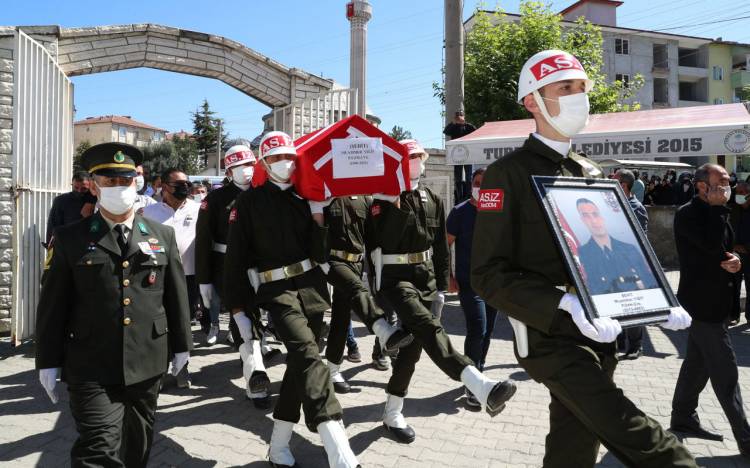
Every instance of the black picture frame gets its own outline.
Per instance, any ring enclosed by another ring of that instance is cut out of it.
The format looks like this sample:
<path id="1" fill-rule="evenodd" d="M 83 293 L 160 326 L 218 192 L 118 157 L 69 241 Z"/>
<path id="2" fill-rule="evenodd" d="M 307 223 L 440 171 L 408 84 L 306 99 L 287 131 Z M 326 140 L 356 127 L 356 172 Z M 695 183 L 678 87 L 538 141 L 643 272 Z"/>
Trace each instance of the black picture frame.
<path id="1" fill-rule="evenodd" d="M 680 305 L 645 234 L 633 212 L 619 183 L 615 180 L 541 176 L 531 176 L 532 184 L 578 294 L 587 317 L 591 322 L 594 318 L 609 317 L 618 320 L 623 327 L 646 325 L 666 321 L 671 308 Z M 579 234 L 589 234 L 588 243 L 579 242 L 568 218 L 575 216 L 573 223 L 589 231 L 577 229 Z M 624 242 L 610 234 L 606 223 L 613 221 Z M 606 234 L 609 243 L 608 250 L 596 245 L 594 229 L 599 240 Z M 569 200 L 575 200 L 572 209 Z"/>

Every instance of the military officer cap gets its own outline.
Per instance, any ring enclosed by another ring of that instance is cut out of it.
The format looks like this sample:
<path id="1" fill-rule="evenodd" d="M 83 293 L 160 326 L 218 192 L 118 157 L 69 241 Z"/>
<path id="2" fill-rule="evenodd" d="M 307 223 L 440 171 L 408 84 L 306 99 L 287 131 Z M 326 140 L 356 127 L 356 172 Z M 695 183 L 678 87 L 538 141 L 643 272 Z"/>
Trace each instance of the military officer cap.
<path id="1" fill-rule="evenodd" d="M 143 153 L 136 147 L 128 144 L 114 143 L 102 143 L 93 146 L 84 151 L 81 157 L 81 164 L 89 173 L 109 177 L 136 177 L 136 166 L 140 165 L 143 158 Z"/>

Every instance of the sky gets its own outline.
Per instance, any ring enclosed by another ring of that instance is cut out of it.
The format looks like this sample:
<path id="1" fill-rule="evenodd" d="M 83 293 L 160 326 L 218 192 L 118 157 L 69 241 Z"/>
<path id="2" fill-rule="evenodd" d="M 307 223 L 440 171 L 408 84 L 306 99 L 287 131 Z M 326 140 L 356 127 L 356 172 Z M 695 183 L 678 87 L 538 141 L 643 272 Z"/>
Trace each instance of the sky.
<path id="1" fill-rule="evenodd" d="M 345 85 L 349 84 L 349 24 L 345 17 L 345 0 L 225 0 L 210 2 L 191 0 L 133 0 L 118 3 L 83 0 L 1 0 L 0 25 L 54 25 L 78 27 L 137 23 L 154 23 L 224 36 L 241 43 L 289 67 L 295 67 Z M 432 82 L 442 82 L 441 70 L 443 59 L 443 0 L 369 0 L 373 7 L 373 18 L 368 24 L 368 58 L 367 93 L 369 106 L 382 120 L 381 127 L 388 131 L 396 124 L 408 130 L 427 147 L 443 147 L 441 105 L 433 95 Z M 137 120 L 171 131 L 192 131 L 190 115 L 205 98 L 219 117 L 224 118 L 231 137 L 255 138 L 262 130 L 262 118 L 270 109 L 244 94 L 217 80 L 151 69 L 142 68 L 74 77 L 76 119 L 109 114 L 128 115 Z M 663 29 L 667 32 L 750 43 L 750 19 L 734 19 L 750 15 L 750 2 L 742 0 L 626 0 L 618 9 L 618 25 L 640 29 Z M 468 18 L 480 3 L 492 10 L 496 3 L 464 0 L 464 17 Z M 501 8 L 510 13 L 518 12 L 519 0 L 498 2 Z M 558 11 L 572 4 L 574 0 L 550 1 L 553 10 Z"/>

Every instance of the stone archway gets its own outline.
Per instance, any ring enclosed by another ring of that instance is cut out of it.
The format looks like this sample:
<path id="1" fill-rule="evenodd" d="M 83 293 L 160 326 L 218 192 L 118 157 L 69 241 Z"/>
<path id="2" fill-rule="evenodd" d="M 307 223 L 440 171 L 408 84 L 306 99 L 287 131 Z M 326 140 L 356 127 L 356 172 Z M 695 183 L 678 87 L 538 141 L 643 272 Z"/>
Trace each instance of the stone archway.
<path id="1" fill-rule="evenodd" d="M 0 331 L 7 330 L 11 322 L 11 309 L 24 308 L 23 314 L 34 314 L 35 300 L 26 301 L 21 307 L 17 304 L 14 278 L 19 275 L 14 260 L 18 255 L 13 246 L 19 191 L 37 191 L 39 187 L 21 187 L 17 184 L 14 160 L 19 150 L 13 143 L 19 132 L 14 124 L 20 115 L 15 107 L 19 96 L 33 100 L 37 117 L 57 112 L 72 112 L 72 104 L 68 111 L 44 101 L 52 95 L 46 92 L 67 77 L 104 72 L 145 67 L 217 79 L 274 109 L 291 107 L 291 129 L 295 120 L 318 120 L 319 115 L 335 115 L 325 98 L 334 88 L 334 82 L 294 68 L 290 68 L 239 43 L 225 37 L 154 24 L 133 24 L 127 25 L 78 28 L 64 28 L 57 26 L 0 26 Z M 25 81 L 19 81 L 19 59 L 18 39 L 20 35 L 31 37 L 36 47 L 24 61 L 38 64 L 39 68 L 24 69 Z M 58 161 L 56 166 L 67 181 L 71 179 L 67 161 Z M 42 264 L 38 247 L 28 263 L 38 269 Z M 57 78 L 48 83 L 41 71 L 59 70 Z M 13 338 L 20 340 L 33 334 L 33 325 L 24 329 Z M 24 227 L 35 231 L 33 238 L 44 238 L 42 229 L 33 223 Z M 51 201 L 50 197 L 36 207 L 37 213 L 48 212 Z M 318 107 L 294 109 L 298 102 L 317 101 Z M 31 96 L 31 87 L 25 88 L 28 83 L 34 84 L 35 95 Z M 72 157 L 72 148 L 66 148 L 67 158 Z M 282 124 L 289 126 L 284 115 Z"/>
<path id="2" fill-rule="evenodd" d="M 287 105 L 298 99 L 304 99 L 331 89 L 334 82 L 310 74 L 295 68 L 290 68 L 243 45 L 230 39 L 205 33 L 152 24 L 133 24 L 131 25 L 57 29 L 57 61 L 68 76 L 73 76 L 142 67 L 152 68 L 218 79 L 272 108 Z"/>

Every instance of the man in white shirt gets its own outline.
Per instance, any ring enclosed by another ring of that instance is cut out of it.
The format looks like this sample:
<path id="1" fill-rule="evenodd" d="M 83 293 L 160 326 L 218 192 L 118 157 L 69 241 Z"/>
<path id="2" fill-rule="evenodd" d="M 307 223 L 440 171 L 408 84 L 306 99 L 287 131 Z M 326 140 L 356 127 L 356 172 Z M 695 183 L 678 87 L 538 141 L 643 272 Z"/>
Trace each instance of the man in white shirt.
<path id="1" fill-rule="evenodd" d="M 176 241 L 186 278 L 191 315 L 194 315 L 197 307 L 199 295 L 195 279 L 195 241 L 196 227 L 200 205 L 188 197 L 190 190 L 190 183 L 186 174 L 175 168 L 169 168 L 161 176 L 163 201 L 147 206 L 143 208 L 143 216 L 165 225 L 170 226 L 174 229 Z M 182 388 L 189 387 L 190 383 L 186 367 L 177 377 L 178 386 Z"/>

